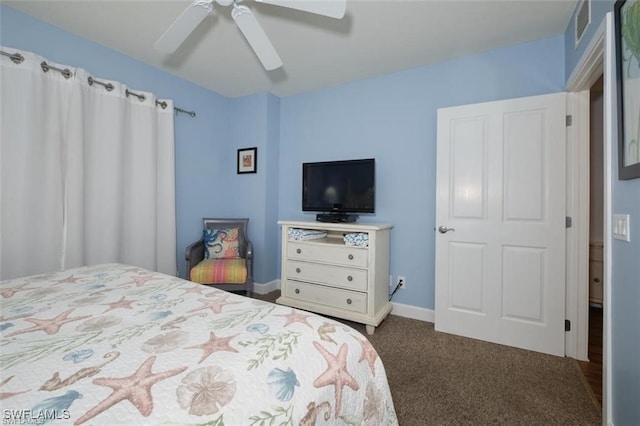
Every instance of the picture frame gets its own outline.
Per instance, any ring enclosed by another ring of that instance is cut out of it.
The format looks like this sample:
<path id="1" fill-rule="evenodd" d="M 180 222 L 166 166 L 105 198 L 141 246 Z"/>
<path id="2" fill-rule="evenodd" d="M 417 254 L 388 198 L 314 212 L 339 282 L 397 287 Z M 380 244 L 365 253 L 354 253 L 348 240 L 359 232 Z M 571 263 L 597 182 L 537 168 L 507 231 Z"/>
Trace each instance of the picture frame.
<path id="1" fill-rule="evenodd" d="M 618 121 L 618 177 L 621 181 L 640 177 L 640 0 L 617 0 L 614 7 L 616 54 L 616 62 Z"/>
<path id="2" fill-rule="evenodd" d="M 252 147 L 250 148 L 243 148 L 237 150 L 237 174 L 242 174 L 257 173 L 257 147 Z"/>

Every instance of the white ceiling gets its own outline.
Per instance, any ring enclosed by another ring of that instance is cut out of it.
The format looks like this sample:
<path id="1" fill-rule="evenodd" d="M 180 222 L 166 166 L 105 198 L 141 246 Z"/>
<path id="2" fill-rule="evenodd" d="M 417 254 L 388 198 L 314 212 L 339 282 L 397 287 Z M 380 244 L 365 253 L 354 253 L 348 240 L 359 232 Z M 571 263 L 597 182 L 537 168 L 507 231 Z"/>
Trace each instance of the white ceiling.
<path id="1" fill-rule="evenodd" d="M 153 50 L 154 42 L 192 0 L 81 0 L 63 1 L 1 0 L 5 4 L 78 35 L 120 52 L 228 97 L 234 97 L 263 92 L 286 96 L 323 88 L 528 41 L 563 34 L 578 0 L 347 0 L 347 12 L 342 21 L 247 0 L 242 3 L 252 9 L 284 62 L 284 67 L 270 72 L 265 71 L 230 16 L 231 7 L 214 6 L 215 12 L 204 21 L 175 53 L 167 56 Z"/>

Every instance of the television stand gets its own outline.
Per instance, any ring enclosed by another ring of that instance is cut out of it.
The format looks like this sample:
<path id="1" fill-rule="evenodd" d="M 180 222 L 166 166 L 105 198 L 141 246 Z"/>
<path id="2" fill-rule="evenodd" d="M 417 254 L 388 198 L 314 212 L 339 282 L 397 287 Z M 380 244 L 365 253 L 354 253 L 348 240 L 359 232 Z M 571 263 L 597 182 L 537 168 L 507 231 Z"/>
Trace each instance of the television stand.
<path id="1" fill-rule="evenodd" d="M 330 213 L 328 214 L 324 213 L 320 213 L 316 215 L 316 221 L 320 222 L 331 223 L 355 223 L 359 216 L 355 214 L 350 214 Z"/>
<path id="2" fill-rule="evenodd" d="M 282 226 L 281 276 L 281 295 L 275 303 L 364 324 L 369 335 L 374 334 L 375 329 L 391 311 L 392 306 L 389 300 L 389 274 L 390 224 L 364 224 L 279 221 L 278 224 Z M 327 237 L 307 240 L 289 239 L 289 229 L 325 231 Z M 343 236 L 350 233 L 366 234 L 369 245 L 359 246 L 347 245 Z"/>

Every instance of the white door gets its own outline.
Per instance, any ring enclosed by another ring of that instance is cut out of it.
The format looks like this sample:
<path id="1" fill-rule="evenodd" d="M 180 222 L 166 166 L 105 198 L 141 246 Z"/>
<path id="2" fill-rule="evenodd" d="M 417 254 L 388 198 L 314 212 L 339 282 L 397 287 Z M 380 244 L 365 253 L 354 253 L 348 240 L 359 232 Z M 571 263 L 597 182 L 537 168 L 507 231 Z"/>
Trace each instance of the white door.
<path id="1" fill-rule="evenodd" d="M 436 221 L 436 264 L 435 330 L 551 354 L 564 356 L 565 268 L 565 93 L 547 95 L 439 109 L 437 120 L 437 186 Z"/>

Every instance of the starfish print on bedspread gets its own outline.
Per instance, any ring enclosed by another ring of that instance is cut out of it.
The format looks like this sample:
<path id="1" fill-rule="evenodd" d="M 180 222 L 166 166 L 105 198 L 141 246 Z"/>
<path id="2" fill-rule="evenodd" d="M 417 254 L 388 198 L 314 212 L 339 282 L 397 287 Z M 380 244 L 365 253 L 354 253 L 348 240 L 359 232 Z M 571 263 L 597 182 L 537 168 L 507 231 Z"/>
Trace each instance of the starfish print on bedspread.
<path id="1" fill-rule="evenodd" d="M 214 332 L 210 332 L 210 337 L 208 341 L 202 344 L 189 347 L 185 349 L 194 349 L 198 348 L 203 350 L 203 354 L 199 362 L 200 364 L 213 353 L 221 351 L 234 352 L 238 352 L 237 350 L 230 346 L 230 341 L 238 335 L 229 336 L 224 338 L 217 337 Z"/>
<path id="2" fill-rule="evenodd" d="M 58 284 L 75 283 L 82 278 L 72 276 L 70 276 L 66 278 L 57 280 L 53 280 L 53 283 Z"/>
<path id="3" fill-rule="evenodd" d="M 129 301 L 125 300 L 125 296 L 121 296 L 123 297 L 118 301 L 106 304 L 101 304 L 109 307 L 102 313 L 104 313 L 119 308 L 129 309 L 133 309 L 134 308 L 130 305 L 136 300 L 131 300 Z"/>
<path id="4" fill-rule="evenodd" d="M 296 322 L 301 323 L 308 326 L 308 327 L 313 328 L 307 321 L 307 317 L 308 318 L 312 317 L 312 315 L 306 315 L 299 312 L 293 309 L 292 309 L 291 313 L 287 314 L 277 314 L 273 316 L 280 316 L 286 318 L 286 322 L 283 327 L 286 327 Z"/>
<path id="5" fill-rule="evenodd" d="M 333 385 L 335 389 L 335 418 L 337 418 L 341 410 L 342 390 L 345 385 L 349 386 L 352 390 L 359 390 L 359 385 L 355 379 L 348 372 L 346 362 L 347 364 L 348 347 L 346 343 L 343 343 L 340 348 L 338 354 L 334 355 L 329 352 L 319 343 L 315 341 L 312 343 L 325 359 L 328 365 L 327 369 L 314 381 L 313 386 L 317 388 Z"/>
<path id="6" fill-rule="evenodd" d="M 211 309 L 212 312 L 216 313 L 220 313 L 223 307 L 227 305 L 242 303 L 238 301 L 225 301 L 228 297 L 226 295 L 218 299 L 213 300 L 201 298 L 197 300 L 205 305 L 198 308 L 195 308 L 187 312 L 194 312 L 206 309 Z"/>
<path id="7" fill-rule="evenodd" d="M 0 295 L 4 298 L 10 298 L 18 292 L 21 291 L 31 290 L 28 288 L 23 288 L 29 284 L 30 283 L 23 283 L 23 284 L 13 287 L 5 288 L 1 290 L 0 291 Z"/>
<path id="8" fill-rule="evenodd" d="M 184 291 L 183 295 L 190 293 L 194 293 L 201 294 L 202 296 L 203 286 L 198 285 L 194 285 L 187 288 L 181 288 L 179 289 Z"/>
<path id="9" fill-rule="evenodd" d="M 151 413 L 153 409 L 153 397 L 151 394 L 151 387 L 155 384 L 163 380 L 181 373 L 187 369 L 187 365 L 159 373 L 152 373 L 151 370 L 157 356 L 150 356 L 138 369 L 136 372 L 129 376 L 120 378 L 97 378 L 93 380 L 93 384 L 110 387 L 113 391 L 112 394 L 86 413 L 75 422 L 76 426 L 87 421 L 120 402 L 126 399 L 134 405 L 143 416 L 148 417 Z"/>
<path id="10" fill-rule="evenodd" d="M 369 366 L 374 377 L 375 377 L 375 363 L 378 357 L 378 355 L 376 351 L 369 341 L 365 339 L 361 339 L 355 336 L 354 336 L 360 343 L 362 347 L 362 353 L 360 358 L 358 362 L 366 361 Z"/>
<path id="11" fill-rule="evenodd" d="M 130 284 L 135 283 L 136 287 L 140 287 L 144 286 L 147 282 L 151 280 L 155 280 L 160 279 L 154 275 L 156 274 L 150 274 L 148 275 L 140 275 L 131 277 L 132 281 L 122 284 L 118 287 L 122 287 Z"/>
<path id="12" fill-rule="evenodd" d="M 52 319 L 25 318 L 25 321 L 28 321 L 36 325 L 31 327 L 13 332 L 5 337 L 9 337 L 17 335 L 41 330 L 50 335 L 58 333 L 61 326 L 67 323 L 89 318 L 92 315 L 87 315 L 76 317 L 68 318 L 69 314 L 76 308 L 72 308 L 60 314 Z"/>

